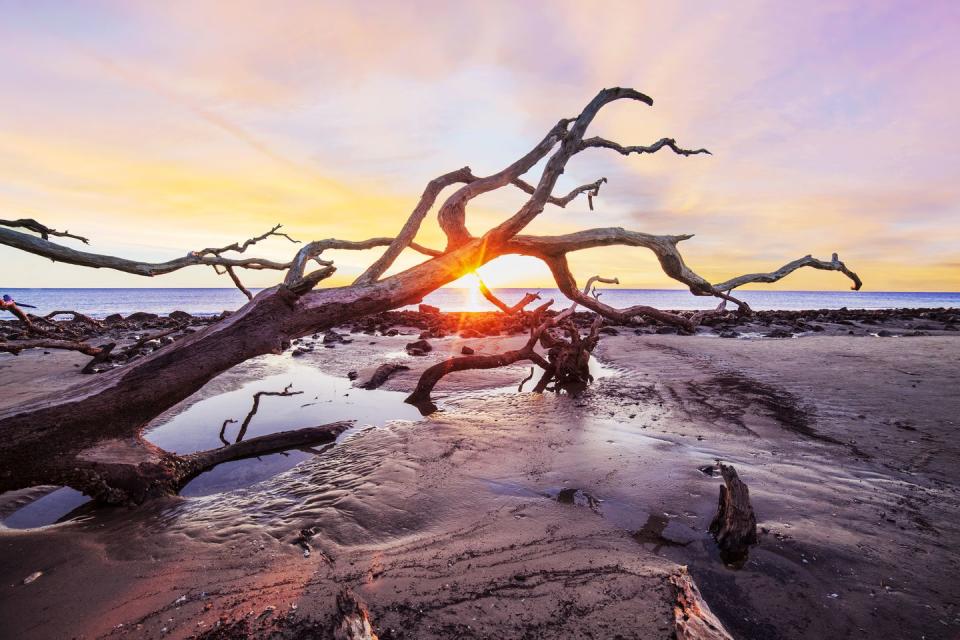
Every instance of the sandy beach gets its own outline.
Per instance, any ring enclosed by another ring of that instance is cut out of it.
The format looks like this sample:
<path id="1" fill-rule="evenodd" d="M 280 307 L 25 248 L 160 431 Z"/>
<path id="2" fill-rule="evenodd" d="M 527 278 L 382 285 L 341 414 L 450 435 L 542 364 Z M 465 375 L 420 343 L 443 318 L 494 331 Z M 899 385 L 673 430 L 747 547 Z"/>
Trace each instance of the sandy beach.
<path id="1" fill-rule="evenodd" d="M 379 638 L 673 638 L 673 593 L 667 579 L 685 564 L 709 605 L 736 638 L 954 638 L 960 631 L 955 585 L 960 539 L 956 433 L 960 404 L 960 340 L 945 332 L 909 337 L 810 335 L 785 339 L 663 335 L 620 330 L 600 340 L 594 384 L 579 397 L 515 393 L 528 366 L 453 374 L 435 390 L 441 412 L 351 430 L 333 446 L 268 479 L 221 493 L 156 501 L 140 508 L 80 509 L 68 521 L 32 530 L 0 529 L 0 635 L 5 638 L 194 637 L 326 637 L 338 590 L 348 585 L 367 605 Z M 412 327 L 395 336 L 350 334 L 350 341 L 326 350 L 318 339 L 301 352 L 256 358 L 223 375 L 153 424 L 159 425 L 201 403 L 272 375 L 331 376 L 344 380 L 351 402 L 391 403 L 414 386 L 421 370 L 467 345 L 482 353 L 502 352 L 523 337 L 439 338 L 425 357 L 408 357 L 403 348 L 419 332 Z M 716 459 L 734 465 L 750 489 L 761 538 L 741 568 L 725 566 L 708 531 L 722 480 L 712 471 Z M 7 407 L 76 380 L 73 356 L 35 351 L 0 360 L 0 396 Z M 375 393 L 355 387 L 387 360 L 409 365 Z M 306 395 L 272 403 L 310 402 Z M 16 497 L 6 496 L 6 514 Z"/>

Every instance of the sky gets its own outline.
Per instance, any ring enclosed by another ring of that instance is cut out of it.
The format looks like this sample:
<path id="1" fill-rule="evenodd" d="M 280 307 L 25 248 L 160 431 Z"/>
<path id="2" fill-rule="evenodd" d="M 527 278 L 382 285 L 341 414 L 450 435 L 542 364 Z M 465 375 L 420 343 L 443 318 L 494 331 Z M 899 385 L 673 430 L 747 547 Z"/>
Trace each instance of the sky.
<path id="1" fill-rule="evenodd" d="M 559 118 L 574 115 L 604 86 L 631 86 L 653 97 L 654 105 L 615 103 L 600 114 L 588 133 L 638 145 L 673 136 L 682 146 L 709 148 L 713 156 L 621 156 L 601 149 L 581 153 L 570 162 L 557 190 L 608 177 L 593 212 L 581 200 L 565 209 L 548 207 L 527 231 L 553 234 L 606 225 L 654 233 L 695 233 L 681 248 L 690 267 L 714 282 L 742 273 L 771 270 L 808 253 L 827 259 L 835 250 L 872 290 L 958 291 L 960 282 L 960 2 L 481 2 L 133 2 L 45 2 L 0 0 L 0 218 L 29 217 L 91 238 L 88 250 L 155 262 L 254 236 L 281 222 L 294 239 L 360 239 L 397 233 L 429 179 L 468 164 L 477 176 L 498 171 L 534 145 Z M 195 267 L 154 279 L 65 265 L 0 246 L 0 287 L 231 286 L 208 267 Z M 617 276 L 625 287 L 682 288 L 664 276 L 650 253 L 638 248 L 606 248 L 580 252 L 570 259 L 578 277 Z M 549 271 L 534 259 L 506 257 L 482 269 L 490 286 L 550 286 Z M 477 235 L 511 214 L 524 201 L 524 193 L 504 191 L 474 200 L 467 225 Z M 849 284 L 837 273 L 804 270 L 772 287 L 782 289 L 843 289 Z M 334 252 L 338 273 L 327 285 L 346 284 L 378 254 Z M 287 260 L 297 248 L 281 238 L 256 245 L 256 255 Z M 418 237 L 425 245 L 443 246 L 433 214 Z M 243 273 L 247 286 L 269 286 L 279 280 L 276 272 Z M 394 272 L 423 259 L 412 252 L 398 262 Z"/>

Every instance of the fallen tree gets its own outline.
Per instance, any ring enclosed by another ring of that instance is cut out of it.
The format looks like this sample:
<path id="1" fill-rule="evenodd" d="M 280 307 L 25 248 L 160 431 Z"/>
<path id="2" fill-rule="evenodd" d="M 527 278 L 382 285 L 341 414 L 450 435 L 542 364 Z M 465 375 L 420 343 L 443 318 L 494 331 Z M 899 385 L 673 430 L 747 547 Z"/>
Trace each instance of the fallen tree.
<path id="1" fill-rule="evenodd" d="M 624 146 L 604 138 L 584 136 L 598 112 L 613 101 L 626 100 L 652 105 L 652 98 L 630 88 L 602 89 L 576 117 L 560 119 L 530 151 L 497 173 L 477 178 L 467 166 L 431 180 L 397 236 L 354 241 L 333 238 L 304 243 L 289 262 L 282 263 L 254 257 L 237 256 L 256 243 L 276 235 L 278 227 L 247 242 L 190 252 L 181 258 L 161 263 L 148 263 L 78 250 L 54 242 L 50 237 L 87 240 L 30 220 L 0 221 L 0 244 L 61 262 L 84 267 L 112 269 L 149 277 L 201 265 L 224 271 L 242 289 L 237 270 L 274 270 L 285 273 L 282 282 L 260 292 L 234 314 L 130 363 L 92 377 L 52 396 L 0 412 L 0 491 L 41 484 L 68 485 L 108 503 L 132 502 L 177 491 L 184 476 L 182 459 L 145 442 L 140 433 L 151 420 L 194 393 L 215 376 L 254 356 L 281 352 L 295 339 L 368 315 L 419 302 L 425 295 L 500 256 L 514 254 L 536 257 L 548 265 L 561 291 L 572 301 L 613 322 L 629 324 L 639 317 L 651 317 L 691 331 L 697 320 L 645 306 L 617 309 L 580 290 L 566 258 L 569 253 L 589 248 L 616 245 L 647 248 L 656 255 L 664 272 L 699 296 L 713 296 L 733 303 L 745 314 L 750 308 L 728 292 L 750 282 L 773 282 L 804 266 L 842 272 L 859 288 L 861 280 L 835 256 L 830 262 L 804 257 L 768 274 L 747 274 L 715 286 L 687 267 L 677 247 L 691 235 L 653 235 L 616 228 L 597 228 L 559 236 L 522 235 L 522 231 L 550 205 L 564 207 L 585 193 L 592 204 L 606 180 L 602 178 L 557 197 L 553 190 L 571 158 L 587 149 L 609 149 L 626 156 L 669 151 L 684 157 L 710 153 L 705 149 L 688 150 L 667 137 L 647 146 Z M 475 235 L 467 228 L 466 208 L 475 198 L 500 188 L 517 188 L 528 195 L 522 206 L 486 233 Z M 328 250 L 361 250 L 384 247 L 384 253 L 349 286 L 317 288 L 336 271 L 332 262 L 321 257 Z M 456 188 L 440 205 L 436 218 L 447 240 L 443 250 L 422 247 L 413 240 L 444 189 Z M 241 451 L 244 456 L 277 450 L 277 437 L 266 436 L 228 445 L 224 454 L 203 456 L 205 465 Z M 401 253 L 409 248 L 428 256 L 426 260 L 397 274 L 383 277 Z M 543 159 L 546 164 L 534 185 L 521 178 Z M 7 341 L 6 351 L 20 347 Z"/>

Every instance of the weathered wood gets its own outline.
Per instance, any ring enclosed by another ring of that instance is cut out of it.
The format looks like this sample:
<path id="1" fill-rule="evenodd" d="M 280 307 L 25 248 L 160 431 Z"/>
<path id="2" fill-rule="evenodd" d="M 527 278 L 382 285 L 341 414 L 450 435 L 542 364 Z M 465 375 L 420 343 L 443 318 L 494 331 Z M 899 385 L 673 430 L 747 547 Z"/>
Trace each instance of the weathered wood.
<path id="1" fill-rule="evenodd" d="M 378 636 L 373 632 L 370 622 L 369 613 L 365 605 L 349 588 L 345 588 L 337 595 L 336 602 L 337 612 L 335 618 L 333 633 L 334 640 L 378 640 Z"/>
<path id="2" fill-rule="evenodd" d="M 750 500 L 748 487 L 739 477 L 733 466 L 721 464 L 719 465 L 724 484 L 720 488 L 718 510 L 711 523 L 709 530 L 714 536 L 725 562 L 738 563 L 746 559 L 750 545 L 757 544 L 756 519 Z"/>
<path id="3" fill-rule="evenodd" d="M 670 583 L 674 586 L 675 592 L 674 617 L 674 627 L 677 640 L 734 640 L 704 600 L 699 590 L 684 565 L 678 572 L 670 577 Z"/>
<path id="4" fill-rule="evenodd" d="M 151 491 L 123 489 L 141 476 L 148 487 L 152 473 L 165 478 L 164 463 L 150 466 L 109 462 L 117 472 L 109 475 L 78 453 L 109 439 L 143 448 L 148 458 L 169 462 L 177 459 L 154 451 L 138 440 L 138 434 L 154 418 L 192 394 L 217 375 L 254 356 L 280 352 L 295 338 L 326 330 L 350 320 L 420 302 L 425 295 L 500 256 L 521 253 L 547 262 L 561 290 L 573 301 L 615 322 L 629 322 L 642 315 L 692 329 L 693 320 L 646 306 L 614 309 L 579 288 L 566 260 L 569 252 L 595 247 L 617 245 L 647 248 L 655 253 L 666 275 L 687 285 L 695 295 L 714 296 L 748 307 L 725 292 L 744 281 L 765 281 L 803 266 L 840 271 L 860 282 L 837 258 L 830 263 L 811 259 L 763 278 L 755 274 L 714 286 L 686 266 L 676 246 L 691 235 L 655 236 L 615 228 L 544 237 L 518 235 L 551 203 L 563 207 L 584 193 L 591 205 L 605 179 L 576 188 L 565 196 L 554 195 L 554 189 L 570 158 L 589 148 L 606 148 L 627 155 L 670 150 L 683 157 L 707 152 L 684 149 L 667 137 L 650 146 L 624 146 L 599 138 L 583 138 L 600 109 L 615 101 L 628 100 L 652 105 L 652 99 L 634 89 L 617 87 L 600 90 L 576 117 L 560 119 L 531 150 L 503 169 L 486 177 L 474 177 L 467 167 L 432 181 L 397 236 L 354 241 L 333 238 L 306 243 L 288 263 L 253 257 L 226 257 L 225 253 L 243 253 L 252 245 L 271 236 L 291 237 L 278 233 L 279 226 L 241 243 L 189 252 L 186 256 L 158 264 L 76 250 L 50 241 L 50 236 L 87 240 L 66 232 L 56 232 L 35 221 L 0 221 L 0 244 L 65 263 L 94 268 L 105 268 L 150 277 L 197 265 L 222 268 L 245 293 L 235 268 L 287 271 L 283 282 L 260 292 L 234 314 L 164 348 L 48 398 L 0 412 L 0 491 L 53 482 L 86 488 L 93 485 L 78 478 L 89 473 L 103 481 L 96 491 L 104 500 L 135 501 Z M 542 391 L 554 380 L 556 390 L 590 378 L 586 363 L 595 335 L 584 338 L 568 330 L 568 340 L 554 339 L 548 350 L 549 363 L 531 347 L 520 354 L 546 370 L 535 390 Z M 513 214 L 478 238 L 466 226 L 466 206 L 477 196 L 510 185 L 530 195 Z M 349 287 L 317 288 L 318 283 L 334 274 L 335 265 L 320 256 L 327 250 L 362 250 L 386 246 L 386 252 Z M 445 186 L 464 183 L 440 205 L 437 218 L 448 242 L 444 252 L 428 249 L 413 242 L 417 229 Z M 412 395 L 429 398 L 429 389 L 444 373 L 466 365 L 501 366 L 513 358 L 501 353 L 454 365 L 441 363 Z M 401 251 L 409 247 L 430 257 L 424 262 L 388 277 L 382 277 Z M 521 177 L 543 160 L 545 167 L 534 185 Z M 20 312 L 21 321 L 38 337 L 52 338 Z M 14 231 L 13 227 L 39 233 L 40 237 Z M 320 267 L 307 273 L 310 262 Z"/>

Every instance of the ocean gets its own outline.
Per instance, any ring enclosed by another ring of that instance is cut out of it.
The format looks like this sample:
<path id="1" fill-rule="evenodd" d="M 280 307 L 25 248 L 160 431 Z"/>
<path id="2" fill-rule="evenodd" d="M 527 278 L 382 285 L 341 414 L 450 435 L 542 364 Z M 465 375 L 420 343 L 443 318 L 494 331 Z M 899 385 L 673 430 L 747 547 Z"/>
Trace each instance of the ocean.
<path id="1" fill-rule="evenodd" d="M 0 287 L 0 294 L 9 294 L 17 301 L 37 306 L 35 313 L 43 315 L 56 310 L 74 310 L 99 319 L 114 313 L 126 314 L 142 311 L 164 315 L 178 309 L 199 316 L 216 315 L 225 310 L 234 310 L 246 303 L 246 298 L 235 288 L 52 288 L 36 289 Z M 855 309 L 918 308 L 960 307 L 960 292 L 788 291 L 760 290 L 744 290 L 736 293 L 756 310 L 834 309 L 844 307 Z M 717 303 L 717 299 L 692 296 L 687 290 L 609 288 L 602 290 L 601 301 L 619 307 L 643 304 L 669 310 L 693 310 L 714 308 Z M 475 289 L 443 288 L 428 295 L 424 301 L 445 311 L 465 311 L 496 310 Z M 519 300 L 528 289 L 494 289 L 498 296 L 509 304 Z M 539 289 L 543 300 L 552 298 L 560 305 L 569 302 L 555 289 Z M 13 318 L 11 314 L 2 311 L 0 317 Z"/>

